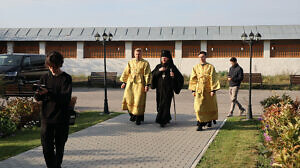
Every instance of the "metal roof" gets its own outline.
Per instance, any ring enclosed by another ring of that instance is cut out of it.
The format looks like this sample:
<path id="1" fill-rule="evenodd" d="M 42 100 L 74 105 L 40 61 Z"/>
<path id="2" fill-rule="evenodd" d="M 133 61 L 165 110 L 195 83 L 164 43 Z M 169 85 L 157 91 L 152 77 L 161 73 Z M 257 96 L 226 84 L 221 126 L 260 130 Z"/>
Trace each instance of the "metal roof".
<path id="1" fill-rule="evenodd" d="M 260 32 L 263 40 L 288 39 L 300 39 L 300 25 L 258 25 L 254 26 L 209 26 L 183 27 L 93 27 L 71 28 L 0 28 L 0 41 L 94 41 L 94 36 L 97 32 L 100 34 L 112 32 L 114 41 L 163 41 L 186 40 L 240 40 L 240 37 L 243 32 L 250 33 L 251 29 L 255 33 Z"/>

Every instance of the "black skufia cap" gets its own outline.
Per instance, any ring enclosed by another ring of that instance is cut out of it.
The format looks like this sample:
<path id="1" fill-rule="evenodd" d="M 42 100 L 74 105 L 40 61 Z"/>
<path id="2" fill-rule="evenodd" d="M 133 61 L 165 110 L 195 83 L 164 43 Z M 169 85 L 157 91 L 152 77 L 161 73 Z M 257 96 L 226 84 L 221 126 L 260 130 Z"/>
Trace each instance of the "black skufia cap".
<path id="1" fill-rule="evenodd" d="M 174 65 L 171 53 L 169 50 L 162 50 L 161 53 L 161 57 L 165 57 L 169 58 L 169 61 L 167 63 L 168 66 L 174 66 Z"/>
<path id="2" fill-rule="evenodd" d="M 172 58 L 171 54 L 169 50 L 162 50 L 161 53 L 161 57 L 166 57 L 170 59 L 172 59 Z"/>

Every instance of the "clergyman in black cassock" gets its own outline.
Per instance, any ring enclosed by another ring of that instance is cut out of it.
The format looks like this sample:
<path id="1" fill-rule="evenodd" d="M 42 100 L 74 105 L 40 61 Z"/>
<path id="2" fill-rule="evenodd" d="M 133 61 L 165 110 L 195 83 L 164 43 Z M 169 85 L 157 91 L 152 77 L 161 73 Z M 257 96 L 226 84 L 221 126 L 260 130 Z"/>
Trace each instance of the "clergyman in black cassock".
<path id="1" fill-rule="evenodd" d="M 174 91 L 178 95 L 183 86 L 184 80 L 183 76 L 174 64 L 173 61 L 170 51 L 166 50 L 162 50 L 161 53 L 161 63 L 157 65 L 153 71 L 152 72 L 152 79 L 151 88 L 156 90 L 157 113 L 156 122 L 160 124 L 161 127 L 163 127 L 168 123 L 169 123 L 171 119 L 170 108 L 172 99 L 174 95 Z"/>

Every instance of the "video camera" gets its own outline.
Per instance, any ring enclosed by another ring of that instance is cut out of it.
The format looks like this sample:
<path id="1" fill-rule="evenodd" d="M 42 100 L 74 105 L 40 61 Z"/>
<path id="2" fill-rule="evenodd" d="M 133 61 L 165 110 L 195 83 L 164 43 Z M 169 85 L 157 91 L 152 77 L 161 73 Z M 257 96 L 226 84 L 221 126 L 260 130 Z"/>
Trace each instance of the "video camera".
<path id="1" fill-rule="evenodd" d="M 36 91 L 41 91 L 42 89 L 40 88 L 45 88 L 47 87 L 43 84 L 33 84 L 33 90 Z"/>

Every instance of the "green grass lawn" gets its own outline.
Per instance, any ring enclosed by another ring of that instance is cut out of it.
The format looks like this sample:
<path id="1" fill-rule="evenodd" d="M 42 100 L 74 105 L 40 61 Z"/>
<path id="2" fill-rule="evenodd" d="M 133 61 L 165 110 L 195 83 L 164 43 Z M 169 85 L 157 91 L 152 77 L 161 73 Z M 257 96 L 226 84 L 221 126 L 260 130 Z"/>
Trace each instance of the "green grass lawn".
<path id="1" fill-rule="evenodd" d="M 3 160 L 21 153 L 33 148 L 41 145 L 40 138 L 40 128 L 38 127 L 33 127 L 35 128 L 18 130 L 15 134 L 15 135 L 3 138 L 0 138 L 0 160 Z M 123 113 L 111 113 L 111 115 L 99 115 L 99 112 L 82 112 L 78 118 L 77 117 L 75 125 L 71 126 L 70 125 L 70 130 L 69 132 L 70 134 L 91 126 L 106 120 L 114 117 Z"/>
<path id="2" fill-rule="evenodd" d="M 243 168 L 250 168 L 255 167 L 258 159 L 258 148 L 261 143 L 260 130 L 260 121 L 256 120 L 245 121 L 241 121 L 241 117 L 233 117 L 229 118 L 214 140 L 211 144 L 206 152 L 198 164 L 197 168 Z"/>

